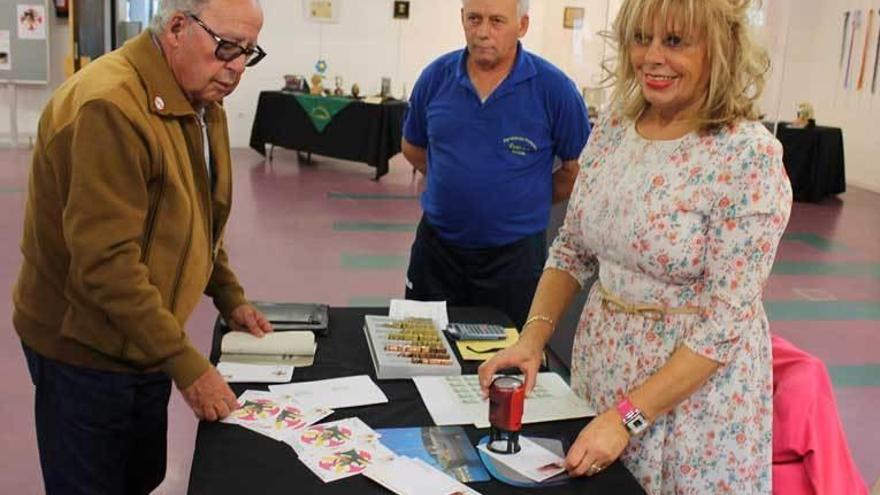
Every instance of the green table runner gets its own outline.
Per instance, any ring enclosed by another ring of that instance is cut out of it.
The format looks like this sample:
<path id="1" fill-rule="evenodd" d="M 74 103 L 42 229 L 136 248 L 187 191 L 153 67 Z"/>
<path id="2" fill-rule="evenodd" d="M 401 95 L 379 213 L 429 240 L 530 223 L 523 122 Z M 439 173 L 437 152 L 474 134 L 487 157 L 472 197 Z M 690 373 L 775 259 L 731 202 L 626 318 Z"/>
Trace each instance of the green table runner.
<path id="1" fill-rule="evenodd" d="M 309 116 L 318 133 L 323 132 L 326 127 L 338 113 L 355 100 L 351 99 L 338 97 L 328 97 L 305 94 L 294 94 L 295 98 Z"/>

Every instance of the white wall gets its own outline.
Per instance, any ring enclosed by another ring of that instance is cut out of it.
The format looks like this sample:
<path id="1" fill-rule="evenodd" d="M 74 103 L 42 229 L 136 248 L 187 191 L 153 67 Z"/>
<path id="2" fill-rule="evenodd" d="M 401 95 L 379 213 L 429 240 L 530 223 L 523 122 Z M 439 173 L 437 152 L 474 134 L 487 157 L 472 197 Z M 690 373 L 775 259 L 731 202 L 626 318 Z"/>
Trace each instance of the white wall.
<path id="1" fill-rule="evenodd" d="M 260 43 L 270 55 L 257 66 L 248 70 L 239 87 L 227 100 L 232 146 L 247 147 L 259 91 L 281 88 L 284 74 L 312 75 L 316 61 L 322 57 L 329 64 L 325 86 L 332 87 L 334 75 L 342 75 L 346 91 L 354 81 L 360 85 L 362 94 L 377 94 L 382 76 L 392 77 L 394 95 L 401 96 L 405 84 L 408 92 L 424 67 L 438 55 L 464 46 L 460 21 L 460 0 L 412 0 L 409 20 L 392 19 L 393 0 L 342 0 L 338 23 L 324 24 L 304 20 L 302 0 L 262 0 L 265 17 Z M 524 40 L 526 48 L 540 54 L 560 66 L 581 86 L 595 82 L 603 43 L 592 31 L 604 27 L 608 1 L 617 6 L 621 0 L 532 0 L 531 26 Z M 55 20 L 50 34 L 53 53 L 51 65 L 52 82 L 48 87 L 18 88 L 18 124 L 20 136 L 33 135 L 43 106 L 51 92 L 61 81 L 63 59 L 69 49 L 67 20 Z M 563 10 L 565 5 L 585 7 L 585 30 L 562 29 Z M 0 136 L 9 132 L 9 98 L 5 93 L 0 96 Z"/>
<path id="2" fill-rule="evenodd" d="M 395 20 L 391 17 L 393 0 L 342 0 L 340 19 L 334 24 L 311 23 L 304 19 L 302 0 L 262 0 L 266 19 L 259 43 L 270 53 L 262 63 L 247 72 L 238 90 L 226 101 L 233 147 L 247 146 L 259 91 L 281 88 L 284 74 L 313 74 L 315 62 L 322 57 L 329 64 L 327 85 L 332 86 L 333 76 L 342 75 L 346 90 L 356 81 L 364 94 L 377 94 L 382 76 L 392 77 L 394 95 L 401 96 L 405 84 L 408 92 L 424 66 L 439 55 L 464 45 L 459 16 L 460 0 L 411 0 L 410 20 Z M 797 102 L 808 101 L 814 105 L 819 123 L 844 128 L 847 182 L 880 192 L 880 141 L 877 137 L 876 123 L 880 118 L 880 93 L 871 95 L 869 90 L 844 90 L 838 64 L 844 10 L 878 8 L 867 0 L 775 0 L 763 3 L 764 26 L 759 29 L 760 37 L 771 53 L 773 67 L 761 106 L 768 118 L 793 119 Z M 613 18 L 623 0 L 532 0 L 530 30 L 524 41 L 526 47 L 557 64 L 581 87 L 599 83 L 601 58 L 612 56 L 597 33 Z M 51 44 L 51 84 L 47 87 L 21 87 L 18 91 L 18 124 L 20 136 L 33 135 L 43 105 L 51 92 L 62 80 L 62 61 L 69 48 L 67 21 L 54 19 L 50 26 Z M 584 30 L 562 29 L 563 9 L 567 6 L 584 7 L 586 14 Z M 9 133 L 9 96 L 0 90 L 0 140 Z M 875 16 L 866 77 L 870 78 L 880 17 Z M 860 36 L 853 59 L 859 61 L 864 38 Z"/>
<path id="3" fill-rule="evenodd" d="M 870 93 L 870 85 L 880 21 L 876 11 L 880 4 L 864 0 L 789 0 L 778 4 L 785 4 L 768 13 L 768 24 L 780 33 L 785 33 L 786 23 L 790 23 L 786 57 L 783 64 L 782 48 L 777 46 L 773 54 L 776 81 L 782 83 L 772 88 L 777 94 L 769 94 L 764 103 L 778 101 L 781 119 L 788 120 L 794 119 L 797 103 L 807 101 L 815 107 L 817 124 L 835 126 L 843 128 L 847 182 L 880 193 L 880 142 L 877 123 L 880 119 L 880 87 L 875 95 Z M 844 11 L 863 9 L 863 25 L 855 41 L 852 62 L 855 66 L 852 71 L 857 80 L 867 23 L 867 10 L 876 9 L 869 44 L 865 75 L 866 87 L 860 91 L 843 88 L 843 71 L 839 67 Z M 764 107 L 770 117 L 774 116 L 777 110 L 772 103 Z"/>
<path id="4" fill-rule="evenodd" d="M 322 57 L 328 64 L 326 87 L 332 87 L 334 75 L 342 75 L 346 91 L 354 81 L 360 85 L 362 94 L 378 94 L 381 76 L 391 77 L 393 94 L 401 97 L 405 84 L 408 93 L 424 67 L 439 55 L 463 47 L 464 39 L 460 22 L 461 0 L 412 0 L 409 20 L 392 19 L 393 0 L 345 0 L 337 23 L 327 24 L 313 23 L 303 19 L 302 0 L 262 0 L 266 21 L 259 42 L 271 55 L 247 73 L 240 86 L 226 103 L 230 116 L 230 128 L 233 146 L 247 146 L 259 91 L 280 88 L 283 84 L 283 75 L 288 73 L 308 75 L 313 74 L 315 61 Z M 591 33 L 584 35 L 579 31 L 562 28 L 564 6 L 581 6 L 585 8 L 587 29 L 598 29 L 604 26 L 607 0 L 533 0 L 530 13 L 530 28 L 523 42 L 526 48 L 547 58 L 561 67 L 581 86 L 593 81 L 602 51 L 602 41 Z"/>

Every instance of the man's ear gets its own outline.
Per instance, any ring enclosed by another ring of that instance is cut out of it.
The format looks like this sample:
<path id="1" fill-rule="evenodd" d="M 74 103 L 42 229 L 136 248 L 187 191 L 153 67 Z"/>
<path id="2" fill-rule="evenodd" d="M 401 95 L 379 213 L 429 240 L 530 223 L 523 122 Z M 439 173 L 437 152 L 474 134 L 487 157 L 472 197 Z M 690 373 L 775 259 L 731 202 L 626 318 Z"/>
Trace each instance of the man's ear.
<path id="1" fill-rule="evenodd" d="M 173 46 L 179 46 L 181 38 L 187 26 L 187 17 L 181 12 L 176 12 L 167 22 L 164 30 L 164 34 L 168 42 Z"/>
<path id="2" fill-rule="evenodd" d="M 520 18 L 520 24 L 518 34 L 518 38 L 523 38 L 526 34 L 529 28 L 530 24 L 530 17 L 526 14 Z"/>

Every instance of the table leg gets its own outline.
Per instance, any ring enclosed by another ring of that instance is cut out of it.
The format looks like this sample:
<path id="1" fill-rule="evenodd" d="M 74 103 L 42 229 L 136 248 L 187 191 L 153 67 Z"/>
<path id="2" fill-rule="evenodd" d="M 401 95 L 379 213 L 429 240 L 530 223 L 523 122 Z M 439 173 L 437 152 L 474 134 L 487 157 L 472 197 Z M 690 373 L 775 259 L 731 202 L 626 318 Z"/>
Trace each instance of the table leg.
<path id="1" fill-rule="evenodd" d="M 271 161 L 273 160 L 275 144 L 270 144 L 269 155 L 269 161 Z"/>
<path id="2" fill-rule="evenodd" d="M 311 154 L 311 152 L 303 152 L 298 150 L 297 153 L 297 160 L 302 164 L 311 165 L 312 161 Z"/>

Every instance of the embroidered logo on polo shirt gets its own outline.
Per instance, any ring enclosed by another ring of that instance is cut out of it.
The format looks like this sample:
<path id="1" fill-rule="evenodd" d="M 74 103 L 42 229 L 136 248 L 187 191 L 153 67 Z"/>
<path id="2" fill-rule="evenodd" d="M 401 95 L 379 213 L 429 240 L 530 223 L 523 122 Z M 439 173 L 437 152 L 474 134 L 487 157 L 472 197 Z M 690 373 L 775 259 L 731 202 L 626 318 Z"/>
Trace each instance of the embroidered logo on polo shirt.
<path id="1" fill-rule="evenodd" d="M 503 139 L 503 143 L 511 154 L 521 156 L 525 156 L 531 153 L 538 151 L 538 148 L 536 144 L 528 138 L 519 136 L 511 136 Z"/>

